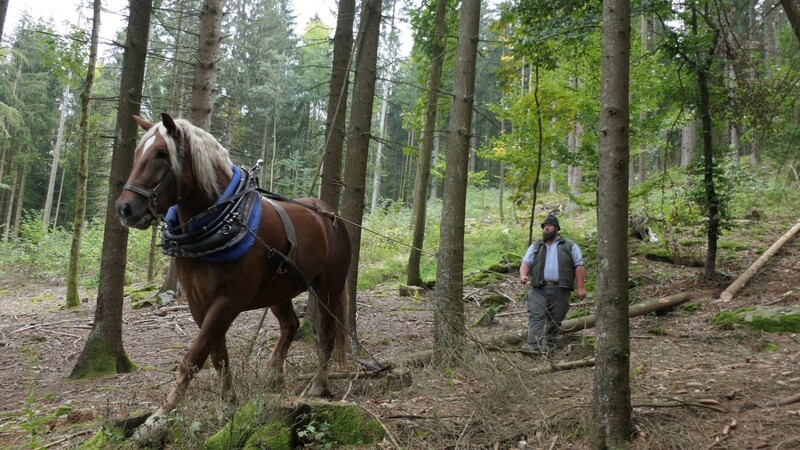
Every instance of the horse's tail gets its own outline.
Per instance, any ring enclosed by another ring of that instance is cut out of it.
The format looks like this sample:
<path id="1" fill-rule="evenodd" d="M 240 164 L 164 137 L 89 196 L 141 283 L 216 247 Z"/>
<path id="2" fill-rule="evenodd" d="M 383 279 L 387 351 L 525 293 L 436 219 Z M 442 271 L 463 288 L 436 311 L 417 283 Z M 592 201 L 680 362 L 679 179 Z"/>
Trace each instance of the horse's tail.
<path id="1" fill-rule="evenodd" d="M 338 311 L 335 338 L 333 357 L 343 365 L 347 360 L 347 354 L 349 346 L 350 335 L 349 312 L 350 301 L 349 300 L 349 288 L 346 280 L 344 286 L 338 300 Z"/>
<path id="2" fill-rule="evenodd" d="M 339 293 L 333 290 L 313 296 L 312 304 L 314 309 L 313 316 L 319 335 L 319 344 L 323 353 L 329 352 L 332 357 L 341 363 L 346 361 L 349 339 L 349 295 L 347 281 Z"/>

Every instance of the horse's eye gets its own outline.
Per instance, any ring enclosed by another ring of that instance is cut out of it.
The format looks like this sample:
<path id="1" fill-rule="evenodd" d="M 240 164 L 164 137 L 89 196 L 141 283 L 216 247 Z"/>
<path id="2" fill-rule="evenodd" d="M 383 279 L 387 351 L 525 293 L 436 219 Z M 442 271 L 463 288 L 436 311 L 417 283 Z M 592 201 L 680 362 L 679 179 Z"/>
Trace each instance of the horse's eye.
<path id="1" fill-rule="evenodd" d="M 167 150 L 165 149 L 158 149 L 156 153 L 156 158 L 161 159 L 167 159 L 169 158 L 169 154 Z"/>

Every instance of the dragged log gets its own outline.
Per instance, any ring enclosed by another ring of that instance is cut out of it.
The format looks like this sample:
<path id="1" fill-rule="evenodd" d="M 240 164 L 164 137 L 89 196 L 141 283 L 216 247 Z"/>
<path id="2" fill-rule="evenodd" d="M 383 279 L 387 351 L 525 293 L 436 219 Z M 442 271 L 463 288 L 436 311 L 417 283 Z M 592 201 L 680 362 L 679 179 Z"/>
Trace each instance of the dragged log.
<path id="1" fill-rule="evenodd" d="M 651 312 L 668 309 L 690 300 L 691 296 L 687 293 L 679 293 L 671 296 L 629 306 L 629 311 L 628 316 L 633 317 L 640 316 Z M 489 341 L 483 342 L 485 345 L 498 347 L 506 345 L 516 345 L 527 341 L 527 330 L 520 330 L 499 335 L 492 337 Z M 561 334 L 570 333 L 594 327 L 596 323 L 596 315 L 589 315 L 563 321 L 561 327 Z"/>

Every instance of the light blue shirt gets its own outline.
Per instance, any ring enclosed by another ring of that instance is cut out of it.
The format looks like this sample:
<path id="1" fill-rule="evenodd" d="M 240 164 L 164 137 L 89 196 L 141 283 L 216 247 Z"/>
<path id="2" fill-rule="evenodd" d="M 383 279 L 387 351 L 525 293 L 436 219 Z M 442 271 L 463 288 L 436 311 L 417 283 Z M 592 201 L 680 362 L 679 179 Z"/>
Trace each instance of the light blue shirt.
<path id="1" fill-rule="evenodd" d="M 547 251 L 546 256 L 543 276 L 545 281 L 559 281 L 557 248 L 557 244 L 562 238 L 558 235 L 551 245 L 543 244 Z M 571 253 L 574 267 L 583 266 L 584 264 L 581 250 L 577 243 L 573 243 Z M 524 256 L 521 263 L 532 267 L 535 254 L 536 242 L 527 249 L 525 256 Z"/>

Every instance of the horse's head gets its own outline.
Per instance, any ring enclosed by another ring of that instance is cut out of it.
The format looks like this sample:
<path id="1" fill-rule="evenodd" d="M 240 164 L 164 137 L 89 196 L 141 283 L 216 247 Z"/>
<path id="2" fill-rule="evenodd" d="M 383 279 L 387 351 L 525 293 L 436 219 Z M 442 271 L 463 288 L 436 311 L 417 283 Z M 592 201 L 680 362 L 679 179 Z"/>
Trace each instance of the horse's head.
<path id="1" fill-rule="evenodd" d="M 162 123 L 151 123 L 134 115 L 134 119 L 145 132 L 136 150 L 134 165 L 122 193 L 116 201 L 116 209 L 124 226 L 146 229 L 156 218 L 165 215 L 170 206 L 176 204 L 180 207 L 185 204 L 189 209 L 201 210 L 211 205 L 231 179 L 232 165 L 228 152 L 212 135 L 182 119 L 175 120 L 168 114 L 162 112 Z"/>
<path id="2" fill-rule="evenodd" d="M 116 202 L 116 209 L 124 226 L 143 229 L 148 227 L 156 217 L 164 215 L 170 206 L 179 202 L 181 197 L 181 184 L 186 142 L 185 133 L 168 114 L 162 113 L 162 123 L 154 124 L 134 115 L 134 119 L 145 132 L 136 150 L 134 165 L 128 179 L 123 187 L 123 191 Z"/>

